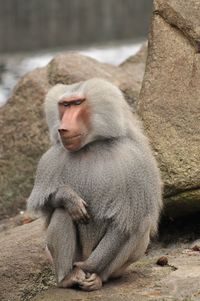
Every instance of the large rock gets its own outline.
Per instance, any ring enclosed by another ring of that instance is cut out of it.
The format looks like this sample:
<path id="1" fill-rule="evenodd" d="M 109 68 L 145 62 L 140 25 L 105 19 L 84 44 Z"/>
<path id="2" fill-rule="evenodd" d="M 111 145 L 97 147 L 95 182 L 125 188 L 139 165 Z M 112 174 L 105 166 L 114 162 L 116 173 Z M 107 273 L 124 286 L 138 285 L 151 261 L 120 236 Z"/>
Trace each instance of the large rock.
<path id="1" fill-rule="evenodd" d="M 172 216 L 183 214 L 187 214 L 193 211 L 200 211 L 200 174 L 199 170 L 200 166 L 200 53 L 200 2 L 197 0 L 155 0 L 152 25 L 149 37 L 149 47 L 146 70 L 140 97 L 140 107 L 139 112 L 144 122 L 146 130 L 151 141 L 162 172 L 165 188 L 164 189 L 167 213 Z"/>
<path id="2" fill-rule="evenodd" d="M 38 292 L 42 291 L 55 283 L 53 272 L 46 258 L 44 250 L 44 234 L 42 228 L 43 228 L 41 220 L 38 220 L 33 223 L 17 227 L 0 233 L 0 283 L 1 281 L 0 290 L 0 301 L 13 301 L 30 300 L 31 296 L 35 296 Z"/>
<path id="3" fill-rule="evenodd" d="M 25 199 L 28 195 L 31 189 L 33 182 L 34 173 L 36 162 L 41 154 L 48 145 L 48 137 L 46 134 L 46 126 L 43 121 L 42 102 L 49 87 L 45 69 L 42 69 L 34 71 L 22 79 L 15 90 L 11 101 L 6 105 L 0 109 L 0 142 L 1 140 L 0 149 L 0 219 L 3 217 L 17 212 L 24 207 Z"/>
<path id="4" fill-rule="evenodd" d="M 44 120 L 43 108 L 42 104 L 46 93 L 51 86 L 59 82 L 69 84 L 94 77 L 102 77 L 118 85 L 124 93 L 127 100 L 135 110 L 144 72 L 145 60 L 145 55 L 139 55 L 135 62 L 128 63 L 123 66 L 116 67 L 106 64 L 102 64 L 93 59 L 74 53 L 68 53 L 59 55 L 52 60 L 46 68 L 38 69 L 25 76 L 17 85 L 10 100 L 7 105 L 0 109 L 0 139 L 1 143 L 0 148 L 0 219 L 4 217 L 18 212 L 25 207 L 25 200 L 30 193 L 33 184 L 33 180 L 37 163 L 41 155 L 49 147 L 49 141 L 46 124 Z"/>

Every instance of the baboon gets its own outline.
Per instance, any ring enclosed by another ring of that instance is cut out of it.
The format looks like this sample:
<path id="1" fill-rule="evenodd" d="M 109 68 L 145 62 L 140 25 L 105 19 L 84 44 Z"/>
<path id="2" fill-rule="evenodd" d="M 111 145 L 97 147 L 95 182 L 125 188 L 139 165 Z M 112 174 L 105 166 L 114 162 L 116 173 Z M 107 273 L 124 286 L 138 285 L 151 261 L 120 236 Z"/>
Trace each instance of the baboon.
<path id="1" fill-rule="evenodd" d="M 51 147 L 42 157 L 39 162 L 34 186 L 28 201 L 28 209 L 42 212 L 47 221 L 47 248 L 54 264 L 58 287 L 70 287 L 77 286 L 83 290 L 90 291 L 98 289 L 109 279 L 120 276 L 127 267 L 142 256 L 145 252 L 149 243 L 150 236 L 156 233 L 162 203 L 161 196 L 161 183 L 159 171 L 148 142 L 135 115 L 131 111 L 120 90 L 112 84 L 102 79 L 94 78 L 89 80 L 70 85 L 58 84 L 49 90 L 45 102 L 45 113 L 52 143 Z"/>

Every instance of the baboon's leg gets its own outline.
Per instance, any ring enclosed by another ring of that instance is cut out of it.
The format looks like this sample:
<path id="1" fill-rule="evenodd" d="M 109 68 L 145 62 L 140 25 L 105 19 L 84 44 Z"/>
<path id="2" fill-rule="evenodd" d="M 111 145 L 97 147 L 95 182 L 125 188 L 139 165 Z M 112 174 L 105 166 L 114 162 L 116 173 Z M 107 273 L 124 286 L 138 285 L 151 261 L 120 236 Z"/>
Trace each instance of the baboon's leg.
<path id="1" fill-rule="evenodd" d="M 101 278 L 103 282 L 107 281 L 110 278 L 115 278 L 121 276 L 128 266 L 132 263 L 139 259 L 145 252 L 149 243 L 149 231 L 146 232 L 146 233 L 141 236 L 143 237 L 137 237 L 134 235 L 126 242 L 117 255 L 104 270 L 100 275 Z"/>
<path id="2" fill-rule="evenodd" d="M 83 290 L 90 291 L 98 289 L 102 286 L 102 282 L 106 282 L 110 278 L 115 278 L 121 276 L 125 270 L 130 264 L 138 259 L 144 254 L 149 243 L 149 230 L 141 236 L 137 237 L 139 236 L 134 235 L 126 241 L 124 243 L 121 248 L 119 248 L 117 253 L 110 261 L 106 266 L 103 271 L 97 273 L 93 272 L 90 276 L 85 278 L 80 284 L 80 286 Z M 102 262 L 105 263 L 105 261 Z M 81 263 L 80 266 L 81 268 Z"/>
<path id="3" fill-rule="evenodd" d="M 87 274 L 86 278 L 80 283 L 80 287 L 84 290 L 90 291 L 98 289 L 102 286 L 101 272 L 104 271 L 106 267 L 110 265 L 110 263 L 118 254 L 121 247 L 127 243 L 128 238 L 123 234 L 119 232 L 119 230 L 114 227 L 110 227 L 105 234 L 97 246 L 92 252 L 90 256 L 83 262 L 76 262 L 75 265 L 83 270 Z"/>
<path id="4" fill-rule="evenodd" d="M 76 262 L 75 265 L 83 269 L 85 272 L 94 273 L 100 274 L 110 263 L 117 255 L 121 247 L 121 246 L 125 245 L 128 240 L 128 239 L 124 234 L 119 232 L 119 230 L 114 227 L 110 226 L 96 247 L 85 261 L 81 262 Z"/>
<path id="5" fill-rule="evenodd" d="M 76 258 L 77 261 L 78 244 L 77 244 L 76 229 L 69 214 L 68 214 L 66 210 L 60 208 L 56 209 L 52 215 L 47 231 L 47 246 L 50 253 L 52 257 L 55 268 L 56 275 L 58 286 L 63 287 L 70 287 L 75 284 L 81 279 L 82 281 L 85 277 L 85 273 L 78 267 L 73 270 L 73 264 Z"/>

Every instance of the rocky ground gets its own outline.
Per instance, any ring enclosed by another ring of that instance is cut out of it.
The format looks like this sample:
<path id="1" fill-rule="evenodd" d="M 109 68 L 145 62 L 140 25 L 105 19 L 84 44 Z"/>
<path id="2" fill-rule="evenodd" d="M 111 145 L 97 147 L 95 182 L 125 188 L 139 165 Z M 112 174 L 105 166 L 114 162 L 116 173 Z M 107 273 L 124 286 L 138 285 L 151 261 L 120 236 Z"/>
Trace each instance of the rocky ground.
<path id="1" fill-rule="evenodd" d="M 197 214 L 187 218 L 172 220 L 168 219 L 162 220 L 159 235 L 150 245 L 144 257 L 130 267 L 122 278 L 108 283 L 99 291 L 88 293 L 82 292 L 78 290 L 60 289 L 56 288 L 54 274 L 53 270 L 46 258 L 44 250 L 45 235 L 42 221 L 39 219 L 32 222 L 22 215 L 8 220 L 1 225 L 0 242 L 0 277 L 1 281 L 0 296 L 0 301 L 30 301 L 28 300 L 40 301 L 97 300 L 131 300 L 135 301 L 156 300 L 165 301 L 169 300 L 178 301 L 195 301 L 200 300 L 200 224 L 199 215 Z"/>
<path id="2" fill-rule="evenodd" d="M 109 301 L 113 300 L 120 301 L 124 300 L 131 301 L 161 300 L 164 301 L 170 300 L 179 301 L 195 301 L 200 300 L 200 251 L 196 251 L 191 248 L 197 245 L 200 246 L 200 239 L 190 244 L 176 244 L 163 248 L 161 244 L 153 244 L 151 249 L 148 254 L 135 264 L 131 266 L 125 275 L 120 279 L 111 282 L 105 285 L 102 290 L 91 293 L 87 293 L 76 290 L 69 290 L 54 288 L 50 289 L 33 299 L 35 301 L 58 301 L 83 300 L 93 301 L 97 300 L 101 301 Z M 168 259 L 168 264 L 164 266 L 160 266 L 156 263 L 159 257 L 163 258 L 163 256 Z"/>
<path id="3" fill-rule="evenodd" d="M 169 300 L 178 301 L 196 301 L 200 300 L 200 242 L 200 223 L 199 216 L 195 215 L 191 219 L 175 221 L 163 221 L 158 239 L 151 244 L 146 255 L 128 269 L 122 278 L 108 283 L 99 291 L 88 293 L 70 289 L 58 289 L 55 285 L 54 274 L 50 265 L 47 261 L 44 252 L 44 234 L 41 219 L 21 226 L 16 226 L 20 221 L 19 217 L 14 221 L 7 221 L 5 228 L 0 234 L 0 248 L 1 252 L 0 263 L 1 280 L 0 297 L 0 301 L 26 301 L 30 300 L 39 301 L 44 301 L 99 300 L 105 301 L 118 300 L 142 301 L 151 300 L 156 300 L 165 301 Z"/>

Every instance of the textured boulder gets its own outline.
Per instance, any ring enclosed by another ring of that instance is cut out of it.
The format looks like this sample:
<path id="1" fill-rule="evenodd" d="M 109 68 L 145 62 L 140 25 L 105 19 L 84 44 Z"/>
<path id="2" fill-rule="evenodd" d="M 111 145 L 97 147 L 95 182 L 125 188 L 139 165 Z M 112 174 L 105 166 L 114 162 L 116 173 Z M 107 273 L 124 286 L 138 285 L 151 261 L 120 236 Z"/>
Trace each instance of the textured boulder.
<path id="1" fill-rule="evenodd" d="M 163 176 L 165 187 L 166 208 L 169 215 L 174 216 L 200 210 L 200 174 L 199 170 L 200 164 L 200 58 L 199 50 L 200 40 L 200 2 L 197 0 L 155 0 L 152 25 L 149 37 L 149 48 L 145 75 L 140 96 L 140 107 L 139 112 L 142 117 L 148 134 L 156 154 Z"/>
<path id="2" fill-rule="evenodd" d="M 44 251 L 44 234 L 42 228 L 42 223 L 40 219 L 32 223 L 14 228 L 0 233 L 0 278 L 1 282 L 0 289 L 0 301 L 7 301 L 30 300 L 32 296 L 45 289 L 50 285 L 54 284 L 54 276 L 51 268 L 46 258 Z"/>
<path id="3" fill-rule="evenodd" d="M 41 155 L 49 147 L 49 141 L 46 124 L 44 120 L 43 109 L 42 104 L 46 93 L 51 86 L 59 82 L 69 84 L 94 77 L 102 77 L 118 85 L 124 93 L 127 100 L 135 110 L 144 72 L 145 60 L 145 55 L 140 55 L 136 61 L 126 65 L 117 67 L 106 64 L 102 64 L 93 59 L 74 53 L 68 53 L 59 55 L 52 60 L 46 68 L 38 69 L 25 76 L 17 85 L 9 102 L 4 107 L 0 109 L 0 142 L 0 168 L 1 172 L 0 177 L 0 219 L 7 216 L 18 212 L 25 207 L 25 200 L 28 196 L 32 187 L 37 163 Z"/>
<path id="4" fill-rule="evenodd" d="M 25 199 L 28 195 L 32 186 L 36 162 L 41 154 L 48 145 L 48 137 L 45 133 L 46 126 L 43 121 L 42 102 L 49 87 L 45 69 L 39 69 L 41 70 L 36 70 L 24 77 L 16 87 L 11 101 L 6 105 L 0 109 L 0 142 L 1 140 L 0 149 L 0 219 L 3 217 L 17 212 L 24 207 Z"/>

